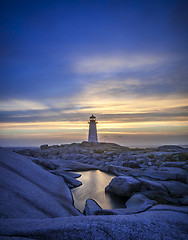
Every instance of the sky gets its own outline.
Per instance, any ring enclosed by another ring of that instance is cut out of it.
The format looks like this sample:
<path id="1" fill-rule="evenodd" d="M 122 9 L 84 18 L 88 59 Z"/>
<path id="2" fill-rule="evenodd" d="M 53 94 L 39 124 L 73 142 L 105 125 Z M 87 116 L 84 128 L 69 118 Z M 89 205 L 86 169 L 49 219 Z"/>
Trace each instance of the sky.
<path id="1" fill-rule="evenodd" d="M 88 119 L 93 113 L 97 118 L 98 139 L 102 142 L 113 142 L 128 146 L 147 146 L 169 144 L 183 145 L 188 144 L 188 44 L 188 1 L 180 0 L 55 0 L 1 0 L 0 5 L 0 114 L 0 146 L 38 146 L 42 144 L 60 144 L 86 141 L 88 136 Z"/>

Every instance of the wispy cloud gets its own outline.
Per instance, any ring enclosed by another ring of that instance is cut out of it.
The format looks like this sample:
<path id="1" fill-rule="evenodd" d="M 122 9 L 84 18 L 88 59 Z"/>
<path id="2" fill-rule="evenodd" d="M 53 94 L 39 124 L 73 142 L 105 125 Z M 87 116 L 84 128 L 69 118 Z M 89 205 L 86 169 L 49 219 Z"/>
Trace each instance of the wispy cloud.
<path id="1" fill-rule="evenodd" d="M 154 64 L 162 64 L 166 59 L 166 58 L 160 55 L 161 56 L 145 55 L 129 55 L 125 56 L 92 56 L 79 59 L 76 61 L 73 68 L 76 73 L 84 74 L 93 73 L 108 73 L 119 72 L 124 71 L 128 69 L 137 69 L 141 67 L 150 66 Z"/>
<path id="2" fill-rule="evenodd" d="M 9 99 L 0 102 L 0 111 L 16 111 L 35 110 L 41 110 L 48 109 L 48 107 L 46 105 L 39 102 L 29 100 L 25 99 Z"/>

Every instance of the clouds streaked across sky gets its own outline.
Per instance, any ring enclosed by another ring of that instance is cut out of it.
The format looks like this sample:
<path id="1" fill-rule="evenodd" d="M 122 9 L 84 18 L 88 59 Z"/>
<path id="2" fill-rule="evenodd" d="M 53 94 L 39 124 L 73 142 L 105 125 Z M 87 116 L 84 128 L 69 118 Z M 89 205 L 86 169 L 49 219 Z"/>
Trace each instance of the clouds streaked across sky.
<path id="1" fill-rule="evenodd" d="M 100 0 L 96 1 L 82 0 L 78 1 L 48 0 L 29 1 L 19 0 L 2 0 L 0 8 L 1 13 L 0 56 L 0 77 L 1 81 L 0 96 L 1 136 L 0 145 L 7 146 L 39 145 L 44 143 L 55 144 L 87 140 L 88 126 L 87 120 L 91 114 L 96 115 L 98 122 L 99 141 L 115 142 L 130 146 L 137 145 L 186 144 L 188 139 L 188 83 L 187 79 L 188 75 L 188 23 L 188 2 L 183 0 L 161 0 L 157 1 L 135 0 Z"/>

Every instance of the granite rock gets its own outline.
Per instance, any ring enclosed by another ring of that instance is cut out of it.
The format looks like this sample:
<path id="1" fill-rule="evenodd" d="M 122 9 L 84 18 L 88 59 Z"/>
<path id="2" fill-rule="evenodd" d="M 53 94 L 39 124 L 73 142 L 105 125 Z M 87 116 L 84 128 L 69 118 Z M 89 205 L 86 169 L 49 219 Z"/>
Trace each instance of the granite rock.
<path id="1" fill-rule="evenodd" d="M 112 192 L 120 196 L 126 197 L 128 198 L 132 196 L 135 192 L 139 191 L 141 185 L 140 181 L 139 181 L 132 177 L 128 176 L 118 176 L 120 177 L 113 178 L 109 184 L 106 188 L 105 190 L 109 192 Z"/>
<path id="2" fill-rule="evenodd" d="M 96 211 L 100 210 L 102 209 L 96 201 L 92 199 L 87 199 L 85 206 L 84 212 L 86 216 L 91 215 L 95 215 Z"/>

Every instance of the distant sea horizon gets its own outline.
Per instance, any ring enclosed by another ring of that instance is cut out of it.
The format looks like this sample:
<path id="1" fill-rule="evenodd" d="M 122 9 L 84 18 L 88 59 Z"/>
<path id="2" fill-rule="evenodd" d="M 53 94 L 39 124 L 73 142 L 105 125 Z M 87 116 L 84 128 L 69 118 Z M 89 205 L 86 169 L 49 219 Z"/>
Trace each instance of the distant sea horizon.
<path id="1" fill-rule="evenodd" d="M 184 148 L 188 148 L 188 145 L 184 144 L 183 145 L 181 144 L 170 144 L 166 143 L 168 144 L 154 145 L 143 145 L 145 146 L 141 145 L 123 145 L 120 144 L 118 145 L 123 146 L 131 148 L 145 148 L 143 149 L 149 148 L 153 148 L 166 145 L 170 145 L 179 146 Z M 14 151 L 12 150 L 17 150 L 17 151 L 25 149 L 39 149 L 41 145 L 39 146 L 3 146 L 3 148 L 5 148 Z M 56 145 L 62 145 L 60 144 L 51 144 L 53 145 L 48 144 L 49 146 Z M 61 144 L 64 145 L 69 144 L 71 143 L 63 143 L 65 144 Z M 0 147 L 2 147 L 1 145 Z"/>

